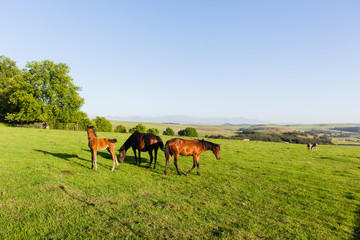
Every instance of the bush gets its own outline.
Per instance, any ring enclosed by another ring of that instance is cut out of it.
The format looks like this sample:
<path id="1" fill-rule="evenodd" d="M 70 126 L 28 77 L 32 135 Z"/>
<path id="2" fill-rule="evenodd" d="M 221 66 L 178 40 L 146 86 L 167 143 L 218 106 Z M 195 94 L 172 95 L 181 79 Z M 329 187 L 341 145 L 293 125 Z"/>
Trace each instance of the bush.
<path id="1" fill-rule="evenodd" d="M 159 135 L 159 130 L 155 128 L 149 128 L 147 131 L 147 133 L 151 133 L 155 135 Z"/>
<path id="2" fill-rule="evenodd" d="M 146 133 L 146 128 L 143 124 L 139 124 L 133 128 L 129 129 L 130 134 L 131 133 L 138 132 L 142 133 Z"/>
<path id="3" fill-rule="evenodd" d="M 172 136 L 176 135 L 175 134 L 174 131 L 170 128 L 169 127 L 167 128 L 166 129 L 163 133 L 163 135 Z"/>
<path id="4" fill-rule="evenodd" d="M 189 127 L 183 130 L 180 130 L 178 133 L 178 135 L 183 136 L 194 137 L 198 137 L 198 134 L 195 128 Z"/>
<path id="5" fill-rule="evenodd" d="M 95 124 L 95 129 L 96 131 L 105 132 L 112 132 L 113 129 L 112 126 L 111 122 L 104 117 L 101 117 L 97 116 L 93 121 Z"/>
<path id="6" fill-rule="evenodd" d="M 120 125 L 116 126 L 116 127 L 114 131 L 118 133 L 126 133 L 126 129 L 125 126 L 121 125 Z"/>

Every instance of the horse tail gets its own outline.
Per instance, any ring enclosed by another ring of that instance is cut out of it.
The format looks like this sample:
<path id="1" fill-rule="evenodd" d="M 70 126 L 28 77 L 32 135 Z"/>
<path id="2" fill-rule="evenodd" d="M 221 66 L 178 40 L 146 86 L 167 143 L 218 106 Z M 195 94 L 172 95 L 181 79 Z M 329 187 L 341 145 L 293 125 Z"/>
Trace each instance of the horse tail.
<path id="1" fill-rule="evenodd" d="M 160 149 L 163 151 L 164 151 L 164 144 L 162 140 L 159 136 L 156 136 L 156 138 L 159 144 Z"/>
<path id="2" fill-rule="evenodd" d="M 165 157 L 166 161 L 170 158 L 170 154 L 169 141 L 167 141 L 165 145 L 164 152 L 165 153 Z"/>
<path id="3" fill-rule="evenodd" d="M 117 139 L 109 139 L 107 140 L 111 143 L 116 143 L 117 141 Z"/>

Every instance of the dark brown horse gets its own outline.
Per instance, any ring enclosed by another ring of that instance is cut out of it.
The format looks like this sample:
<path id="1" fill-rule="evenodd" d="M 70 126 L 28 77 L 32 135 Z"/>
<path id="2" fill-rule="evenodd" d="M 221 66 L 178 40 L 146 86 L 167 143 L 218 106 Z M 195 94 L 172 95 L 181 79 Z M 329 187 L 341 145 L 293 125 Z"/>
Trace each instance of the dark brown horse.
<path id="1" fill-rule="evenodd" d="M 100 139 L 102 138 L 97 138 L 94 128 L 94 126 L 87 126 L 88 141 L 88 145 L 91 151 L 92 159 L 92 166 L 91 168 L 92 170 L 95 164 L 95 171 L 97 171 L 97 151 L 106 149 L 111 153 L 113 160 L 113 166 L 111 171 L 113 171 L 115 167 L 115 163 L 117 164 L 118 170 L 119 168 L 119 164 L 117 160 L 116 156 L 114 152 L 115 148 L 115 143 L 118 141 L 115 139 L 110 139 L 106 138 Z"/>
<path id="2" fill-rule="evenodd" d="M 197 173 L 200 177 L 199 166 L 199 158 L 201 154 L 205 151 L 211 150 L 218 160 L 220 160 L 220 145 L 216 144 L 203 140 L 187 140 L 178 138 L 174 138 L 166 142 L 165 147 L 165 154 L 166 164 L 164 173 L 167 174 L 167 169 L 170 159 L 174 154 L 174 163 L 176 167 L 178 174 L 181 175 L 181 173 L 178 168 L 178 163 L 177 165 L 179 155 L 186 156 L 193 156 L 193 167 L 186 174 L 190 174 L 193 169 L 197 166 Z"/>
<path id="3" fill-rule="evenodd" d="M 137 159 L 136 150 L 138 150 L 139 160 L 139 166 L 141 163 L 141 151 L 143 152 L 147 151 L 149 153 L 150 159 L 150 163 L 148 167 L 149 169 L 151 166 L 152 162 L 154 158 L 152 152 L 154 149 L 155 158 L 154 165 L 154 169 L 156 168 L 157 154 L 159 146 L 161 148 L 160 149 L 164 151 L 164 145 L 162 140 L 160 137 L 150 133 L 142 133 L 136 132 L 131 135 L 119 150 L 119 161 L 122 162 L 124 161 L 126 154 L 126 152 L 131 146 L 134 152 L 136 164 L 137 164 L 138 160 Z"/>

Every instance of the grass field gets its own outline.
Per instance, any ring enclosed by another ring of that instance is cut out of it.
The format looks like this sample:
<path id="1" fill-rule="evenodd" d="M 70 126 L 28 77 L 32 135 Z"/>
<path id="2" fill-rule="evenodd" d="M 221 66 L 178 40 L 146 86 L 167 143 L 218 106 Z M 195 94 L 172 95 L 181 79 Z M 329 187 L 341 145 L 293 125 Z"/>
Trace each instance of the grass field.
<path id="1" fill-rule="evenodd" d="M 112 164 L 111 155 L 106 151 L 98 152 L 98 172 L 92 171 L 86 132 L 13 128 L 0 126 L 0 239 L 205 239 L 360 239 L 360 146 L 319 146 L 318 151 L 307 151 L 306 146 L 281 143 L 248 142 L 229 140 L 213 140 L 221 145 L 222 160 L 217 161 L 211 152 L 205 152 L 200 158 L 201 178 L 194 172 L 188 176 L 178 176 L 173 164 L 169 165 L 168 176 L 164 175 L 164 154 L 160 150 L 156 169 L 147 169 L 149 155 L 143 152 L 142 166 L 134 166 L 133 152 L 129 150 L 124 163 L 120 164 L 120 170 L 110 171 Z M 103 133 L 99 132 L 98 137 L 118 138 L 117 150 L 130 134 Z M 185 173 L 192 165 L 191 157 L 180 157 L 179 169 Z M 169 137 L 161 136 L 165 142 Z"/>

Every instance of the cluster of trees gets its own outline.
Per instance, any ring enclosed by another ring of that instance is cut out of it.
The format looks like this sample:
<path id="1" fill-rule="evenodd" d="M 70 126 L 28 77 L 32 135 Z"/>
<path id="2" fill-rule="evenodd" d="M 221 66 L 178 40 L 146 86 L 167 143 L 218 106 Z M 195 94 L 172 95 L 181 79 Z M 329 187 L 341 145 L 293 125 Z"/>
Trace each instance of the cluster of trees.
<path id="1" fill-rule="evenodd" d="M 151 128 L 147 129 L 144 125 L 140 123 L 134 127 L 129 129 L 129 133 L 137 132 L 144 133 L 151 133 L 157 135 L 159 135 L 160 131 L 156 128 Z M 198 137 L 197 129 L 190 127 L 187 128 L 179 131 L 178 134 L 179 136 Z M 171 136 L 175 136 L 175 132 L 171 128 L 167 127 L 165 131 L 163 131 L 163 135 Z M 117 125 L 115 129 L 115 132 L 126 133 L 126 129 L 125 126 L 121 125 Z"/>
<path id="2" fill-rule="evenodd" d="M 75 123 L 77 128 L 85 128 L 90 121 L 86 113 L 80 111 L 81 106 L 84 104 L 84 100 L 79 94 L 80 88 L 73 83 L 73 80 L 69 74 L 70 69 L 66 64 L 62 63 L 57 64 L 49 60 L 28 62 L 23 71 L 17 67 L 16 62 L 5 56 L 0 56 L 0 121 L 3 122 L 26 124 L 38 122 L 43 122 L 48 127 L 53 124 L 62 124 Z"/>
<path id="3" fill-rule="evenodd" d="M 209 138 L 213 138 L 232 139 L 236 139 L 240 140 L 247 139 L 254 141 L 277 142 L 285 142 L 301 144 L 311 143 L 328 144 L 333 144 L 331 138 L 324 136 L 315 136 L 311 138 L 307 136 L 307 133 L 296 131 L 292 132 L 276 133 L 269 133 L 257 131 L 251 131 L 243 130 L 245 131 L 238 132 L 236 136 L 229 137 L 225 137 L 221 135 L 213 136 L 215 135 L 207 136 L 205 137 Z"/>

